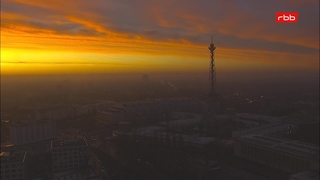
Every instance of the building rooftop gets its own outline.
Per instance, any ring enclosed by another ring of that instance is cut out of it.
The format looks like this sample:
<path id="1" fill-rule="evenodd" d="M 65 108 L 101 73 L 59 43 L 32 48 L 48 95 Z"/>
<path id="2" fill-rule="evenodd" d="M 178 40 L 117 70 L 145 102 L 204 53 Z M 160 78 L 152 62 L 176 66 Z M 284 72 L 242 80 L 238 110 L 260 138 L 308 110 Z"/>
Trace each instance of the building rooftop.
<path id="1" fill-rule="evenodd" d="M 152 104 L 161 102 L 160 100 L 156 99 L 148 99 L 150 100 L 140 101 L 128 102 L 123 104 L 124 107 L 127 107 L 141 105 L 148 105 L 152 103 Z"/>
<path id="2" fill-rule="evenodd" d="M 57 140 L 51 141 L 51 148 L 55 148 L 70 147 L 84 146 L 88 146 L 87 141 L 86 143 L 85 139 L 69 139 L 67 140 Z"/>
<path id="3" fill-rule="evenodd" d="M 319 160 L 319 146 L 312 144 L 293 140 L 284 138 L 267 136 L 254 135 L 252 136 L 246 136 L 239 139 L 241 141 L 246 142 L 257 145 L 283 152 L 285 153 L 292 154 L 302 157 L 309 158 L 313 160 Z"/>
<path id="4" fill-rule="evenodd" d="M 199 102 L 201 101 L 196 98 L 183 97 L 179 98 L 173 98 L 157 99 L 150 99 L 143 101 L 128 102 L 123 104 L 124 107 L 138 106 L 141 105 L 147 105 L 159 103 L 168 102 L 180 102 L 191 101 L 198 100 Z"/>
<path id="5" fill-rule="evenodd" d="M 205 145 L 211 143 L 215 142 L 217 138 L 211 137 L 200 137 L 196 136 L 188 135 L 183 134 L 183 135 L 176 134 L 176 135 L 171 136 L 179 140 L 181 137 L 184 142 L 188 142 L 192 143 Z"/>
<path id="6" fill-rule="evenodd" d="M 280 119 L 276 117 L 261 115 L 256 114 L 244 113 L 237 113 L 236 116 L 237 117 L 241 119 L 245 119 L 259 122 L 267 122 L 271 123 L 274 122 L 278 122 Z"/>
<path id="7" fill-rule="evenodd" d="M 111 109 L 116 110 L 124 110 L 124 107 L 113 106 Z"/>
<path id="8" fill-rule="evenodd" d="M 319 180 L 319 172 L 311 171 L 306 171 L 304 172 L 303 172 L 291 175 L 290 178 L 293 178 L 295 180 Z"/>
<path id="9" fill-rule="evenodd" d="M 27 110 L 42 111 L 58 110 L 59 109 L 65 107 L 65 105 L 61 104 L 49 104 L 43 103 L 39 103 L 34 105 L 27 104 L 29 105 L 19 106 L 20 109 Z"/>
<path id="10" fill-rule="evenodd" d="M 110 114 L 120 112 L 120 110 L 112 109 L 107 109 L 109 110 L 99 111 L 98 112 L 98 113 L 103 114 Z"/>
<path id="11" fill-rule="evenodd" d="M 183 134 L 179 134 L 169 133 L 163 132 L 158 135 L 158 137 L 161 136 L 164 138 L 168 138 L 167 137 L 171 140 L 175 139 L 176 140 L 178 141 L 181 140 L 184 142 L 188 142 L 191 143 L 204 145 L 212 143 L 216 141 L 217 139 L 218 138 L 210 137 L 202 137 L 190 135 Z M 152 134 L 149 135 L 152 136 Z"/>
<path id="12" fill-rule="evenodd" d="M 174 124 L 185 125 L 196 124 L 201 122 L 201 119 L 199 118 L 194 118 L 192 119 L 184 119 L 180 120 L 168 121 L 169 124 Z M 168 123 L 166 122 L 161 122 L 158 124 L 165 125 Z"/>
<path id="13" fill-rule="evenodd" d="M 160 100 L 169 100 L 170 101 L 171 100 L 176 101 L 191 100 L 199 100 L 197 98 L 189 97 L 179 97 L 175 98 L 165 98 Z"/>
<path id="14" fill-rule="evenodd" d="M 96 113 L 101 114 L 105 114 L 109 115 L 112 114 L 112 113 L 104 111 L 99 111 Z"/>
<path id="15" fill-rule="evenodd" d="M 218 120 L 231 120 L 235 119 L 235 116 L 231 115 L 215 115 L 214 117 Z"/>
<path id="16" fill-rule="evenodd" d="M 248 134 L 260 134 L 271 133 L 275 133 L 281 131 L 285 129 L 290 129 L 295 127 L 295 125 L 293 124 L 289 124 L 275 123 L 271 123 L 273 124 L 269 124 L 257 126 L 249 129 L 240 130 L 236 132 Z"/>
<path id="17" fill-rule="evenodd" d="M 15 122 L 10 125 L 13 127 L 19 127 L 26 126 L 30 125 L 39 124 L 50 122 L 52 122 L 52 120 L 35 120 L 31 119 L 33 120 L 22 120 Z"/>
<path id="18" fill-rule="evenodd" d="M 27 152 L 25 151 L 21 152 L 1 152 L 0 154 L 1 164 L 4 163 L 23 163 L 25 160 Z"/>
<path id="19" fill-rule="evenodd" d="M 153 138 L 154 137 L 166 139 L 167 138 L 171 140 L 178 140 L 176 141 L 182 140 L 185 142 L 204 145 L 209 144 L 216 141 L 217 138 L 211 137 L 201 137 L 190 135 L 182 134 L 178 134 L 163 132 L 162 130 L 166 129 L 165 128 L 156 126 L 152 126 L 148 127 L 135 129 L 137 130 L 134 132 L 129 132 L 115 131 L 112 133 L 119 135 L 126 135 L 130 136 L 135 134 L 135 133 L 140 136 L 149 137 Z"/>
<path id="20" fill-rule="evenodd" d="M 160 131 L 166 129 L 164 127 L 156 126 L 150 126 L 146 127 L 138 128 L 134 131 L 141 133 L 145 133 L 152 132 L 153 133 L 155 131 Z"/>
<path id="21" fill-rule="evenodd" d="M 62 178 L 67 176 L 80 174 L 84 176 L 85 179 L 100 179 L 95 173 L 93 169 L 90 167 L 87 167 L 83 168 L 78 168 L 65 171 L 53 173 L 52 175 L 54 179 L 57 178 L 63 179 Z"/>
<path id="22" fill-rule="evenodd" d="M 304 115 L 306 114 L 294 114 L 287 116 L 283 118 L 282 119 L 283 122 L 288 122 L 296 124 L 319 124 L 320 120 L 319 117 Z"/>

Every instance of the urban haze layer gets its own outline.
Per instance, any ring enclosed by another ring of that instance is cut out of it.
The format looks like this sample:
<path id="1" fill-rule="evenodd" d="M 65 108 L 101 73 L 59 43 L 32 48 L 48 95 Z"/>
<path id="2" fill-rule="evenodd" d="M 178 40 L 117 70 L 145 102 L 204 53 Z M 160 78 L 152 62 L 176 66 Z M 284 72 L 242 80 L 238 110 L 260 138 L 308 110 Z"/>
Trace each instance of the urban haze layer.
<path id="1" fill-rule="evenodd" d="M 15 0 L 2 0 L 1 8 L 1 180 L 214 180 L 319 180 L 319 2 L 311 0 L 229 1 L 216 0 L 182 1 L 165 0 L 161 1 L 143 0 L 130 1 L 110 0 L 27 1 Z M 298 12 L 298 20 L 294 23 L 276 23 L 275 14 L 282 11 Z"/>

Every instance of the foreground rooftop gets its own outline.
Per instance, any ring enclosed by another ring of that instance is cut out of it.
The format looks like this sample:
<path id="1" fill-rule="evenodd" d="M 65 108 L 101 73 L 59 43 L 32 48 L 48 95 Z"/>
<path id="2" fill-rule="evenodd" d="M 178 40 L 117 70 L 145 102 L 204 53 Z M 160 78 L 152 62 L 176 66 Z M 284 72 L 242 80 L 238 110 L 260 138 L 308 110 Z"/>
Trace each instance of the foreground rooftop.
<path id="1" fill-rule="evenodd" d="M 0 154 L 1 164 L 4 163 L 23 163 L 25 160 L 27 152 L 25 151 L 21 152 L 1 152 Z"/>
<path id="2" fill-rule="evenodd" d="M 51 148 L 55 148 L 70 147 L 87 146 L 88 146 L 87 141 L 86 143 L 85 139 L 69 139 L 67 140 L 57 140 L 51 141 Z"/>
<path id="3" fill-rule="evenodd" d="M 304 172 L 303 172 L 291 175 L 290 178 L 293 178 L 295 180 L 319 180 L 319 172 L 311 171 L 306 171 Z"/>
<path id="4" fill-rule="evenodd" d="M 262 146 L 266 148 L 272 149 L 286 153 L 295 155 L 318 161 L 319 159 L 319 146 L 312 144 L 293 140 L 284 138 L 267 136 L 257 135 L 253 135 L 251 136 L 246 136 L 239 139 L 240 141 L 245 142 L 256 145 Z"/>

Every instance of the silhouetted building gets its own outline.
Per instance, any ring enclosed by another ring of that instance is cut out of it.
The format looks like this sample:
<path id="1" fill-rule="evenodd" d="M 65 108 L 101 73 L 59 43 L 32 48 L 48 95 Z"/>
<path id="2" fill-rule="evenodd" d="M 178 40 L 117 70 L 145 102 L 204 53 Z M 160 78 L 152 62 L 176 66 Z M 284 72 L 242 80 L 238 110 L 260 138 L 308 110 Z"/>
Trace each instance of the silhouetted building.
<path id="1" fill-rule="evenodd" d="M 113 132 L 113 136 L 123 140 L 139 142 L 139 143 L 143 143 L 151 145 L 155 145 L 165 147 L 177 147 L 192 148 L 203 149 L 211 145 L 216 142 L 217 138 L 211 137 L 202 137 L 191 135 L 171 133 L 164 132 L 165 128 L 157 126 L 148 126 L 150 127 L 145 127 L 136 129 L 131 132 L 127 132 L 115 131 Z"/>
<path id="2" fill-rule="evenodd" d="M 35 111 L 35 119 L 38 120 L 59 120 L 69 118 L 73 118 L 75 115 L 75 109 L 72 107 L 65 107 L 61 108 L 51 109 L 39 110 Z"/>
<path id="3" fill-rule="evenodd" d="M 234 155 L 253 161 L 290 173 L 296 173 L 300 172 L 313 170 L 314 171 L 319 171 L 319 146 L 303 142 L 283 138 L 267 136 L 253 135 L 255 136 L 247 136 L 237 139 L 234 144 Z"/>
<path id="4" fill-rule="evenodd" d="M 196 115 L 195 117 L 186 119 L 180 119 L 171 121 L 161 122 L 159 124 L 168 126 L 170 129 L 174 129 L 178 130 L 185 129 L 196 126 L 197 125 L 199 125 L 202 119 L 202 115 Z"/>
<path id="5" fill-rule="evenodd" d="M 92 167 L 84 167 L 86 168 L 82 168 L 67 170 L 68 171 L 57 172 L 52 174 L 52 179 L 55 180 L 101 180 L 101 178 L 95 174 L 94 169 L 93 171 Z"/>
<path id="6" fill-rule="evenodd" d="M 51 120 L 45 121 L 46 120 L 42 120 L 36 121 L 38 120 L 31 120 L 29 121 L 25 120 L 27 121 L 20 121 L 11 125 L 10 128 L 10 141 L 11 143 L 16 145 L 20 145 L 37 142 L 39 141 L 48 140 L 55 138 L 57 133 L 56 130 L 56 122 Z"/>
<path id="7" fill-rule="evenodd" d="M 97 114 L 96 118 L 99 123 L 104 124 L 109 124 L 116 123 L 124 121 L 126 121 L 126 112 L 124 108 L 118 107 L 113 107 L 103 111 L 98 111 Z"/>
<path id="8" fill-rule="evenodd" d="M 1 180 L 24 180 L 26 177 L 26 163 L 25 161 L 27 153 L 26 151 L 22 152 L 2 152 L 0 153 L 1 163 Z"/>
<path id="9" fill-rule="evenodd" d="M 313 171 L 307 171 L 299 173 L 291 175 L 290 174 L 289 180 L 319 180 L 319 172 Z"/>
<path id="10" fill-rule="evenodd" d="M 166 99 L 158 99 L 141 101 L 129 102 L 121 104 L 117 104 L 112 107 L 105 110 L 98 111 L 97 118 L 99 122 L 103 124 L 107 124 L 111 122 L 128 121 L 143 122 L 160 121 L 165 113 L 173 112 L 177 111 L 188 112 L 192 113 L 193 112 L 201 112 L 205 106 L 203 102 L 195 98 L 168 98 Z"/>
<path id="11" fill-rule="evenodd" d="M 241 130 L 235 131 L 232 132 L 232 137 L 239 137 L 249 135 L 287 135 L 292 134 L 296 131 L 297 127 L 297 125 L 293 124 L 272 123 L 272 124 L 261 125 L 248 129 Z"/>
<path id="12" fill-rule="evenodd" d="M 71 139 L 69 140 L 59 140 L 51 141 L 52 159 L 52 163 L 53 172 L 63 171 L 66 170 L 80 168 L 89 166 L 88 165 L 88 160 L 87 151 L 88 145 L 84 139 Z"/>
<path id="13" fill-rule="evenodd" d="M 70 106 L 60 106 L 59 108 L 39 110 L 35 111 L 35 119 L 38 120 L 63 120 L 68 118 L 72 118 L 90 115 L 98 111 L 102 111 L 108 108 L 114 104 L 116 103 L 109 101 L 105 101 L 101 102 L 92 104 L 76 105 Z"/>
<path id="14" fill-rule="evenodd" d="M 141 118 L 152 118 L 157 115 L 158 115 L 162 116 L 164 113 L 177 111 L 194 112 L 201 112 L 204 107 L 204 106 L 203 102 L 195 98 L 170 98 L 166 99 L 158 99 L 145 101 L 141 101 L 128 103 L 124 103 L 123 106 L 125 108 L 127 115 L 128 120 L 133 120 L 137 119 L 141 120 Z"/>
<path id="15" fill-rule="evenodd" d="M 235 114 L 237 118 L 245 120 L 254 121 L 258 123 L 272 123 L 279 122 L 280 120 L 279 118 L 270 116 L 261 115 L 257 114 L 245 113 L 237 113 Z"/>

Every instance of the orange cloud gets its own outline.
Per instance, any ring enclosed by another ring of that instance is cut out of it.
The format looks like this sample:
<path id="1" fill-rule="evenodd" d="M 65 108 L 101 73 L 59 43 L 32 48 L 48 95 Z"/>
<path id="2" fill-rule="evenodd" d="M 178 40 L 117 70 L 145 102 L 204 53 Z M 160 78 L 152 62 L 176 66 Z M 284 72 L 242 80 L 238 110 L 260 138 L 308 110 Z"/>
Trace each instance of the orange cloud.
<path id="1" fill-rule="evenodd" d="M 262 15 L 256 12 L 256 16 L 252 16 L 250 7 L 240 7 L 237 1 L 225 3 L 225 1 L 216 1 L 218 8 L 213 9 L 208 5 L 200 6 L 189 1 L 181 5 L 181 9 L 175 8 L 179 1 L 152 2 L 136 1 L 137 5 L 108 0 L 105 4 L 98 1 L 91 2 L 79 0 L 63 1 L 50 1 L 32 0 L 28 1 L 16 0 L 12 2 L 5 0 L 5 7 L 2 13 L 1 38 L 2 62 L 4 70 L 2 73 L 35 72 L 39 73 L 52 72 L 61 73 L 69 68 L 75 73 L 94 71 L 100 72 L 153 71 L 202 71 L 206 71 L 209 58 L 208 46 L 210 35 L 214 34 L 215 42 L 218 47 L 216 53 L 217 63 L 221 69 L 229 69 L 261 67 L 273 68 L 277 66 L 283 68 L 296 68 L 301 67 L 315 69 L 319 56 L 316 52 L 319 48 L 311 25 L 288 32 L 286 26 L 275 25 L 273 12 L 271 20 L 261 21 Z M 125 66 L 117 64 L 112 64 L 114 59 L 120 59 Z M 118 6 L 124 9 L 132 7 L 132 11 L 126 11 L 116 10 Z M 13 8 L 20 6 L 24 8 L 20 11 Z M 93 59 L 98 59 L 100 63 L 92 63 Z M 148 9 L 143 12 L 140 6 Z M 307 59 L 307 61 L 301 61 L 296 59 Z M 37 12 L 33 8 L 41 8 Z M 220 10 L 227 7 L 228 11 Z M 246 11 L 240 8 L 250 8 Z M 22 61 L 27 63 L 17 63 Z"/>

